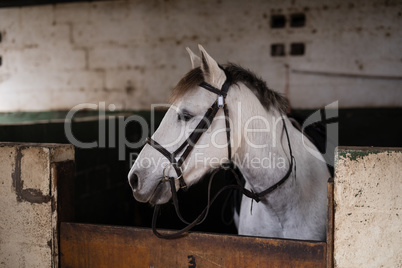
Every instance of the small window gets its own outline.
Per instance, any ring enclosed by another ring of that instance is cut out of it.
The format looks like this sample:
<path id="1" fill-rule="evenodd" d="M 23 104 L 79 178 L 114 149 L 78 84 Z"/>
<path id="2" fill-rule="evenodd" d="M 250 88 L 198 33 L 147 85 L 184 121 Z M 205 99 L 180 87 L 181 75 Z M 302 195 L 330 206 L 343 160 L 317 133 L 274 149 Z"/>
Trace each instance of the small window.
<path id="1" fill-rule="evenodd" d="M 271 47 L 271 56 L 275 57 L 278 56 L 285 56 L 285 45 L 283 44 L 272 44 Z"/>
<path id="2" fill-rule="evenodd" d="M 284 28 L 286 24 L 286 17 L 283 15 L 272 15 L 271 18 L 271 28 Z"/>
<path id="3" fill-rule="evenodd" d="M 2 57 L 0 55 L 0 66 L 2 66 Z"/>
<path id="4" fill-rule="evenodd" d="M 300 56 L 305 54 L 305 44 L 303 43 L 292 43 L 290 49 L 290 54 L 293 56 Z"/>
<path id="5" fill-rule="evenodd" d="M 290 19 L 290 26 L 293 27 L 304 27 L 306 22 L 306 19 L 305 14 L 301 13 L 297 13 L 295 14 L 291 14 Z"/>

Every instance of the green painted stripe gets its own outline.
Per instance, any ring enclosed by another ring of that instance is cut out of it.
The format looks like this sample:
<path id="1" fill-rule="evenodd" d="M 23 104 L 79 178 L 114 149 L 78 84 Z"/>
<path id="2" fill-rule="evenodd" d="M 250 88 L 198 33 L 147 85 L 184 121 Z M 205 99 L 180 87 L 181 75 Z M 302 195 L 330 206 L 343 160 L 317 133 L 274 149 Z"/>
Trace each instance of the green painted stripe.
<path id="1" fill-rule="evenodd" d="M 41 112 L 20 112 L 4 113 L 0 113 L 0 125 L 14 125 L 23 124 L 46 123 L 63 122 L 68 114 L 68 111 L 43 111 Z M 79 111 L 74 114 L 74 120 L 85 119 L 89 119 L 89 121 L 94 120 L 92 121 L 98 120 L 103 116 L 123 116 L 127 117 L 131 115 L 138 115 L 148 119 L 151 115 L 151 111 L 112 111 L 114 112 L 107 111 L 103 112 L 95 111 Z M 159 111 L 155 113 L 155 117 L 159 117 L 166 112 L 164 111 Z"/>

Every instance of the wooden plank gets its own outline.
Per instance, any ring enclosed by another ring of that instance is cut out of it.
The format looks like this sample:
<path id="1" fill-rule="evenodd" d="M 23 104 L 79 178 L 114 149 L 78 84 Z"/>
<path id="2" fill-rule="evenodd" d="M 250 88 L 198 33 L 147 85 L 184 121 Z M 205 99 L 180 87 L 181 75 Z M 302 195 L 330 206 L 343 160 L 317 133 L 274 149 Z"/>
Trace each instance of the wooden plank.
<path id="1" fill-rule="evenodd" d="M 326 243 L 326 251 L 327 257 L 326 255 L 327 263 L 327 268 L 333 268 L 334 266 L 333 254 L 334 250 L 334 180 L 335 179 L 331 178 L 328 180 L 327 187 L 327 217 L 326 238 L 327 236 Z"/>
<path id="2" fill-rule="evenodd" d="M 59 267 L 60 259 L 60 255 L 58 254 L 60 247 L 60 226 L 61 222 L 74 220 L 74 186 L 75 166 L 75 162 L 71 160 L 68 161 L 58 162 L 51 163 L 51 172 L 53 179 L 53 187 L 52 191 L 54 192 L 52 196 L 52 209 L 53 211 L 57 210 L 56 216 L 57 214 L 55 225 L 53 231 L 53 238 L 54 242 L 52 246 L 55 253 L 57 252 L 57 254 L 54 254 L 53 267 Z"/>
<path id="3" fill-rule="evenodd" d="M 174 267 L 298 267 L 326 267 L 326 242 L 316 242 L 249 237 L 200 233 L 192 233 L 180 239 L 166 240 L 155 237 L 150 229 L 69 223 L 61 223 L 61 267 Z"/>

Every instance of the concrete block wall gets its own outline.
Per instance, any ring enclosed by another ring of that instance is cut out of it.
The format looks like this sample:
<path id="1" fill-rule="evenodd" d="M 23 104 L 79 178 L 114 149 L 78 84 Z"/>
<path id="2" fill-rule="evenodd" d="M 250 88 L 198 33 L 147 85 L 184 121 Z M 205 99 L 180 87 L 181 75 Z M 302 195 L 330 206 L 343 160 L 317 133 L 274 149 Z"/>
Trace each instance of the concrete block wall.
<path id="1" fill-rule="evenodd" d="M 401 224 L 402 208 L 402 175 L 401 171 L 402 159 L 402 148 L 341 147 L 337 149 L 334 185 L 335 219 L 334 238 L 334 253 L 335 267 L 402 267 L 402 228 Z"/>
<path id="2" fill-rule="evenodd" d="M 0 267 L 58 267 L 58 216 L 57 210 L 58 200 L 57 177 L 54 164 L 74 159 L 74 148 L 70 145 L 0 143 L 0 210 L 1 214 L 0 221 Z"/>
<path id="3" fill-rule="evenodd" d="M 0 54 L 2 61 L 0 68 L 0 112 L 63 110 L 69 110 L 77 104 L 106 102 L 121 110 L 148 110 L 153 103 L 165 103 L 170 91 L 191 66 L 185 49 L 187 45 L 196 51 L 198 43 L 203 44 L 213 57 L 223 63 L 231 61 L 253 70 L 265 79 L 272 88 L 287 95 L 295 108 L 317 108 L 338 100 L 340 107 L 397 107 L 402 105 L 400 44 L 402 36 L 402 7 L 398 1 L 368 1 L 362 0 L 347 2 L 339 0 L 265 1 L 256 0 L 248 1 L 161 1 L 122 0 L 114 1 L 89 2 L 0 9 Z M 305 14 L 305 23 L 304 27 L 290 27 L 291 14 Z M 291 56 L 289 51 L 292 43 L 303 43 L 305 47 L 304 55 Z M 283 28 L 271 28 L 272 15 L 283 15 L 286 21 Z M 285 49 L 285 56 L 271 56 L 271 46 L 275 44 L 282 44 Z"/>

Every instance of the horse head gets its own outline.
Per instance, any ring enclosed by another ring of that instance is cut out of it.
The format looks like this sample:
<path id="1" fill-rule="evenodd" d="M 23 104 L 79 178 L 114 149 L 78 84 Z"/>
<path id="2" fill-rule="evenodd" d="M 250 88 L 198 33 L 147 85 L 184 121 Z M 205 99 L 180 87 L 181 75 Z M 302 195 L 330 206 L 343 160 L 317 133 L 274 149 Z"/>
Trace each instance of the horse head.
<path id="1" fill-rule="evenodd" d="M 162 204 L 168 202 L 172 196 L 172 191 L 180 189 L 183 185 L 187 187 L 195 183 L 205 174 L 211 170 L 217 168 L 229 159 L 228 152 L 228 141 L 227 124 L 228 117 L 221 108 L 223 97 L 219 92 L 227 81 L 227 74 L 205 50 L 202 46 L 199 46 L 201 58 L 195 55 L 191 50 L 187 49 L 190 55 L 193 68 L 185 77 L 181 79 L 173 91 L 170 98 L 171 105 L 164 117 L 159 127 L 140 153 L 129 173 L 129 182 L 136 200 L 153 204 Z M 212 92 L 200 86 L 203 82 L 216 92 Z M 174 178 L 174 189 L 169 183 L 169 178 Z M 211 116 L 211 109 L 215 114 Z"/>

